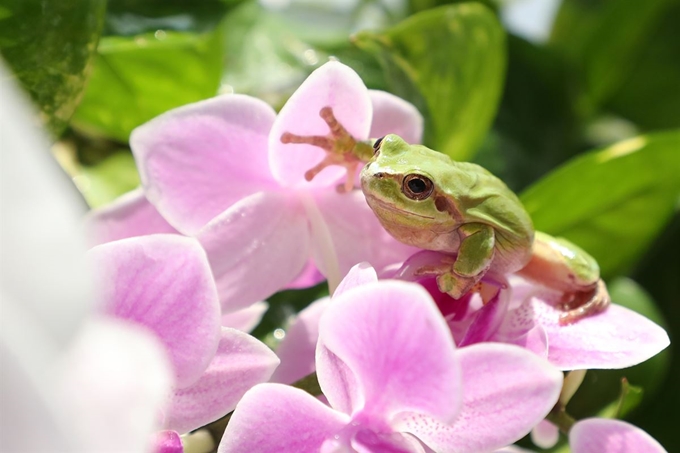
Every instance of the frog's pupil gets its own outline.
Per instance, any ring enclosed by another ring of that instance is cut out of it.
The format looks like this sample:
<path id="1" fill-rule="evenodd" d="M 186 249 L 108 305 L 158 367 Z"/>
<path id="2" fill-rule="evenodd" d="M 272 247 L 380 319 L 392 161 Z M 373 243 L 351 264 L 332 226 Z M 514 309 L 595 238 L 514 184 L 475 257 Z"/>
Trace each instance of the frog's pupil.
<path id="1" fill-rule="evenodd" d="M 414 178 L 407 182 L 409 188 L 413 193 L 418 194 L 425 192 L 427 190 L 427 186 L 426 184 L 422 179 Z"/>
<path id="2" fill-rule="evenodd" d="M 373 145 L 373 149 L 377 152 L 379 149 L 382 142 L 384 138 L 385 137 L 380 137 L 382 138 L 377 139 Z"/>

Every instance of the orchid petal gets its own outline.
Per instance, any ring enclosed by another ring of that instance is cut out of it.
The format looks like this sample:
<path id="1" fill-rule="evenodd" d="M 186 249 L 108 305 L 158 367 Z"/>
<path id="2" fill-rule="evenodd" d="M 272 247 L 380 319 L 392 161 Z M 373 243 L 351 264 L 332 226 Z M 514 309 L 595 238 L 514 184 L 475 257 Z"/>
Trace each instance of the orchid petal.
<path id="1" fill-rule="evenodd" d="M 423 130 L 423 117 L 414 105 L 388 92 L 376 90 L 369 90 L 369 94 L 373 108 L 373 116 L 371 128 L 369 136 L 372 138 L 379 138 L 389 134 L 396 134 L 410 144 L 416 144 L 421 143 Z"/>
<path id="2" fill-rule="evenodd" d="M 179 232 L 169 224 L 148 201 L 144 195 L 143 190 L 139 188 L 123 195 L 107 206 L 90 211 L 84 220 L 89 240 L 92 246 L 122 239 L 153 234 L 175 234 Z"/>
<path id="3" fill-rule="evenodd" d="M 261 322 L 262 317 L 269 308 L 269 303 L 262 301 L 260 301 L 248 307 L 232 312 L 223 314 L 221 320 L 221 325 L 224 327 L 230 327 L 245 332 L 250 332 Z"/>
<path id="4" fill-rule="evenodd" d="M 374 268 L 364 261 L 352 267 L 335 291 L 334 296 L 338 296 L 344 292 L 353 288 L 378 281 L 378 277 Z"/>
<path id="5" fill-rule="evenodd" d="M 244 95 L 224 95 L 175 109 L 159 116 L 134 130 L 130 140 L 147 198 L 172 225 L 184 234 L 192 235 L 212 219 L 240 199 L 258 191 L 275 186 L 268 170 L 267 143 L 269 131 L 274 121 L 275 111 L 264 102 Z"/>
<path id="6" fill-rule="evenodd" d="M 78 337 L 76 342 L 63 363 L 62 387 L 63 405 L 68 408 L 65 415 L 70 419 L 69 432 L 77 439 L 84 452 L 140 452 L 146 452 L 150 434 L 158 428 L 158 417 L 171 391 L 173 373 L 164 348 L 153 335 L 137 326 L 121 320 L 101 318 L 90 320 Z"/>
<path id="7" fill-rule="evenodd" d="M 184 453 L 184 448 L 180 436 L 176 431 L 165 430 L 156 433 L 152 436 L 151 445 L 151 453 Z"/>
<path id="8" fill-rule="evenodd" d="M 490 301 L 477 311 L 474 315 L 473 321 L 468 328 L 464 338 L 458 343 L 460 347 L 485 341 L 492 337 L 496 333 L 507 313 L 507 309 L 509 302 L 507 295 L 503 290 Z"/>
<path id="9" fill-rule="evenodd" d="M 334 191 L 325 191 L 316 195 L 317 205 L 324 219 L 330 233 L 337 256 L 341 276 L 345 276 L 356 263 L 367 262 L 379 273 L 389 265 L 402 262 L 418 250 L 412 247 L 404 245 L 392 237 L 380 224 L 376 216 L 366 203 L 364 195 L 359 191 L 353 191 L 349 193 L 338 193 Z M 323 273 L 323 263 L 318 250 L 314 250 L 315 260 Z"/>
<path id="10" fill-rule="evenodd" d="M 343 168 L 329 168 L 324 170 L 309 183 L 304 180 L 304 173 L 322 160 L 326 152 L 315 146 L 304 144 L 282 144 L 281 135 L 286 132 L 306 136 L 324 136 L 329 134 L 329 127 L 319 115 L 320 110 L 325 107 L 331 107 L 336 118 L 356 140 L 368 140 L 372 114 L 372 107 L 368 92 L 361 78 L 350 68 L 336 61 L 330 61 L 314 71 L 290 98 L 281 110 L 271 130 L 269 141 L 269 158 L 272 174 L 283 186 L 307 186 L 322 187 L 335 183 L 344 173 Z"/>
<path id="11" fill-rule="evenodd" d="M 325 280 L 325 277 L 319 271 L 316 265 L 311 258 L 297 277 L 285 287 L 288 289 L 298 289 L 307 288 L 318 284 Z"/>
<path id="12" fill-rule="evenodd" d="M 591 418 L 578 421 L 570 430 L 569 439 L 570 446 L 573 453 L 665 453 L 666 451 L 657 441 L 644 431 L 624 421 L 608 419 Z"/>
<path id="13" fill-rule="evenodd" d="M 325 441 L 341 430 L 349 421 L 349 417 L 333 410 L 302 390 L 280 384 L 261 384 L 248 391 L 238 405 L 232 416 L 218 448 L 218 453 L 245 452 L 317 453 Z"/>
<path id="14" fill-rule="evenodd" d="M 95 268 L 100 274 L 101 291 L 104 296 L 105 312 L 122 319 L 142 325 L 153 331 L 167 348 L 175 369 L 176 384 L 180 387 L 187 386 L 197 379 L 208 365 L 218 347 L 220 314 L 216 289 L 205 254 L 197 240 L 177 235 L 154 235 L 127 239 L 97 246 L 89 252 Z"/>
<path id="15" fill-rule="evenodd" d="M 553 448 L 559 440 L 559 428 L 548 420 L 542 420 L 531 430 L 531 439 L 535 446 L 545 449 Z"/>
<path id="16" fill-rule="evenodd" d="M 455 417 L 460 407 L 460 372 L 455 356 L 455 348 L 449 329 L 428 293 L 418 285 L 396 281 L 382 281 L 353 288 L 334 298 L 321 319 L 319 346 L 317 352 L 317 373 L 321 387 L 332 407 L 336 408 L 336 400 L 345 405 L 345 386 L 336 373 L 337 369 L 329 354 L 337 358 L 354 375 L 359 393 L 352 402 L 352 410 L 378 415 L 388 422 L 400 413 L 408 411 L 424 413 L 448 423 Z"/>
<path id="17" fill-rule="evenodd" d="M 318 339 L 319 323 L 321 316 L 329 305 L 330 299 L 326 297 L 314 302 L 298 313 L 296 319 L 287 330 L 286 335 L 275 351 L 281 360 L 281 364 L 274 372 L 270 381 L 287 384 L 291 384 L 315 371 L 315 352 Z"/>
<path id="18" fill-rule="evenodd" d="M 429 417 L 418 415 L 405 419 L 403 431 L 411 432 L 436 451 L 454 451 L 458 453 L 492 451 L 514 442 L 525 435 L 548 414 L 558 399 L 562 382 L 562 373 L 542 359 L 519 347 L 494 343 L 482 343 L 458 349 L 455 356 L 462 362 L 464 400 L 462 411 L 453 424 L 448 426 L 437 422 Z"/>
<path id="19" fill-rule="evenodd" d="M 534 453 L 534 451 L 518 447 L 514 445 L 511 445 L 494 451 L 494 453 Z"/>
<path id="20" fill-rule="evenodd" d="M 235 311 L 264 299 L 283 288 L 300 273 L 309 256 L 309 236 L 307 220 L 298 201 L 293 197 L 279 192 L 260 192 L 238 202 L 199 232 L 198 238 L 208 254 L 224 311 Z"/>
<path id="21" fill-rule="evenodd" d="M 509 305 L 516 307 L 506 312 L 504 318 L 494 334 L 489 336 L 488 340 L 518 345 L 533 352 L 542 357 L 548 358 L 548 335 L 545 328 L 535 319 L 534 309 L 530 301 L 530 293 L 526 293 L 525 299 L 517 299 L 521 294 L 522 285 L 512 286 L 512 295 L 513 299 Z M 518 279 L 514 279 L 515 284 L 521 281 Z M 516 289 L 520 289 L 519 293 Z"/>
<path id="22" fill-rule="evenodd" d="M 245 392 L 255 385 L 267 381 L 279 363 L 278 357 L 263 343 L 243 332 L 223 327 L 221 340 L 215 357 L 198 381 L 188 387 L 176 390 L 165 418 L 165 428 L 185 433 L 214 421 L 232 411 Z"/>
<path id="23" fill-rule="evenodd" d="M 354 452 L 361 453 L 425 453 L 425 449 L 421 443 L 414 437 L 410 435 L 396 432 L 386 433 L 377 433 L 368 429 L 359 429 L 350 441 Z"/>
<path id="24" fill-rule="evenodd" d="M 667 334 L 664 329 L 643 316 L 619 305 L 612 304 L 605 311 L 579 320 L 573 324 L 563 325 L 559 323 L 559 316 L 562 312 L 553 306 L 534 297 L 531 303 L 537 320 L 545 329 L 549 338 L 548 360 L 554 365 L 564 370 L 577 369 L 616 369 L 629 367 L 647 360 L 667 347 L 670 342 Z"/>

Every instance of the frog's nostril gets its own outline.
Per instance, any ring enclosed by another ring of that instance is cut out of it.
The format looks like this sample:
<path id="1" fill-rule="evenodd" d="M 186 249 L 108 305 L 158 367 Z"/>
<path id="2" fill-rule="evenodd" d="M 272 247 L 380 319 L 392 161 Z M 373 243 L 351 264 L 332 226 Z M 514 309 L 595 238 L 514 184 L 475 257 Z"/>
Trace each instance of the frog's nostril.
<path id="1" fill-rule="evenodd" d="M 385 174 L 381 172 L 376 172 L 378 173 L 374 173 L 374 177 L 379 178 L 377 179 L 381 179 L 385 177 Z"/>

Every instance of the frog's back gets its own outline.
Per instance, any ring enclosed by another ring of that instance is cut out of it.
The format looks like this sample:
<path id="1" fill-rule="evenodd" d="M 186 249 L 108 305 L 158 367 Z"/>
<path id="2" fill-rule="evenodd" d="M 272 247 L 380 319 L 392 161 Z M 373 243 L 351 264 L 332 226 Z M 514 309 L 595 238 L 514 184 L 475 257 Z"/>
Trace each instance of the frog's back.
<path id="1" fill-rule="evenodd" d="M 440 167 L 438 178 L 441 182 L 441 189 L 445 192 L 464 223 L 482 223 L 492 226 L 496 232 L 497 254 L 498 264 L 505 270 L 521 268 L 530 258 L 534 234 L 532 221 L 516 194 L 507 187 L 504 182 L 482 167 L 472 163 L 452 161 L 450 165 Z"/>

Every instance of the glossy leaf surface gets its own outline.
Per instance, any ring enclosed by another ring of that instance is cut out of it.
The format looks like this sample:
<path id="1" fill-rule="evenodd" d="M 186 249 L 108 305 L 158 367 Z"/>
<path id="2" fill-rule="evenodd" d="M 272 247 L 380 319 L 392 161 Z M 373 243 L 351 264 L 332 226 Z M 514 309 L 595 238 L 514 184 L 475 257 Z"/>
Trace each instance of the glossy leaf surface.
<path id="1" fill-rule="evenodd" d="M 487 130 L 496 111 L 502 88 L 506 62 L 505 47 L 505 35 L 493 12 L 479 3 L 465 3 L 428 10 L 414 15 L 397 25 L 381 33 L 362 32 L 356 36 L 355 44 L 376 56 L 384 66 L 388 83 L 394 93 L 414 103 L 426 117 L 426 144 L 459 160 L 466 160 L 473 154 Z"/>
<path id="2" fill-rule="evenodd" d="M 522 193 L 521 199 L 534 222 L 536 229 L 571 240 L 593 255 L 597 260 L 605 277 L 628 269 L 666 224 L 677 207 L 680 190 L 680 152 L 680 131 L 672 131 L 633 138 L 616 144 L 602 150 L 590 152 L 572 160 L 548 175 Z"/>

